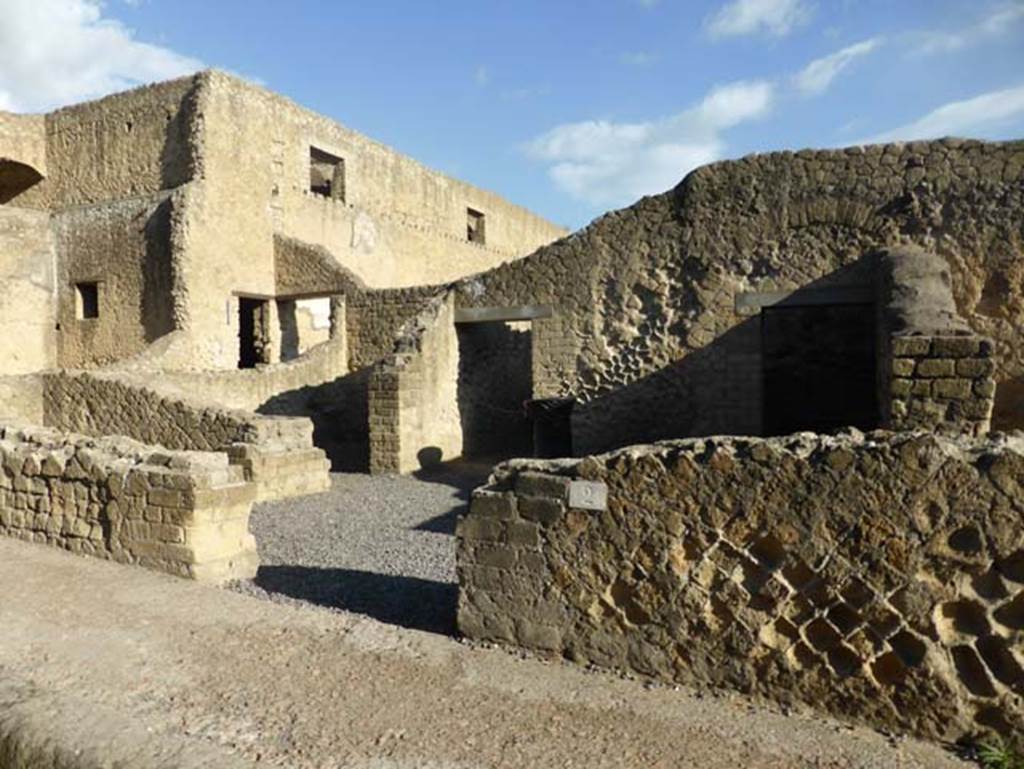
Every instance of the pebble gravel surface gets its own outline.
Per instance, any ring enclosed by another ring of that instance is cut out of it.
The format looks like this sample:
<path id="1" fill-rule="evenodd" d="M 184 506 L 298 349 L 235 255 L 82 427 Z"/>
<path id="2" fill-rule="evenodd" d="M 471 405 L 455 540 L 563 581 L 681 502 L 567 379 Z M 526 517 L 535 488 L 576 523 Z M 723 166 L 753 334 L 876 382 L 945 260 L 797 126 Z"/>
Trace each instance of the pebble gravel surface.
<path id="1" fill-rule="evenodd" d="M 255 505 L 249 526 L 257 541 L 261 565 L 255 580 L 235 583 L 233 589 L 272 600 L 288 602 L 300 601 L 335 610 L 358 612 L 392 624 L 447 634 L 454 633 L 456 596 L 454 527 L 456 518 L 465 509 L 471 490 L 485 482 L 492 465 L 460 462 L 408 476 L 372 476 L 365 474 L 333 473 L 330 492 Z"/>

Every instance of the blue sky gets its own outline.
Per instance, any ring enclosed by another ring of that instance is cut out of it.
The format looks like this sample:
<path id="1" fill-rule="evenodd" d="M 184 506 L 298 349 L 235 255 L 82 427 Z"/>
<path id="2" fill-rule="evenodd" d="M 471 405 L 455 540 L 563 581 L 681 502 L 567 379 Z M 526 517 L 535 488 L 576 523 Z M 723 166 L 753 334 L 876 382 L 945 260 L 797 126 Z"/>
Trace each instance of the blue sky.
<path id="1" fill-rule="evenodd" d="M 698 164 L 749 152 L 956 134 L 992 138 L 1024 138 L 1024 0 L 612 0 L 476 2 L 189 0 L 0 0 L 0 108 L 34 112 L 211 65 L 240 73 L 449 174 L 472 181 L 574 229 L 606 210 L 670 187 Z"/>

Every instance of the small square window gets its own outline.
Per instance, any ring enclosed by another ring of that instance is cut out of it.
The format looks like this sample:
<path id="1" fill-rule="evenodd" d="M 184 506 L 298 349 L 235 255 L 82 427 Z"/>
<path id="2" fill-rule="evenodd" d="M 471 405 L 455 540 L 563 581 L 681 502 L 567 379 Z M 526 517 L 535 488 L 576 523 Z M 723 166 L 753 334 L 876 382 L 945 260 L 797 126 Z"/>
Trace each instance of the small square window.
<path id="1" fill-rule="evenodd" d="M 485 214 L 471 208 L 467 208 L 467 240 L 472 243 L 476 243 L 482 245 L 486 243 L 485 221 Z"/>
<path id="2" fill-rule="evenodd" d="M 345 164 L 343 159 L 326 152 L 315 147 L 310 147 L 310 180 L 309 191 L 315 195 L 345 202 Z"/>
<path id="3" fill-rule="evenodd" d="M 99 317 L 99 295 L 97 282 L 81 282 L 75 284 L 76 294 L 76 314 L 79 319 L 95 319 Z"/>

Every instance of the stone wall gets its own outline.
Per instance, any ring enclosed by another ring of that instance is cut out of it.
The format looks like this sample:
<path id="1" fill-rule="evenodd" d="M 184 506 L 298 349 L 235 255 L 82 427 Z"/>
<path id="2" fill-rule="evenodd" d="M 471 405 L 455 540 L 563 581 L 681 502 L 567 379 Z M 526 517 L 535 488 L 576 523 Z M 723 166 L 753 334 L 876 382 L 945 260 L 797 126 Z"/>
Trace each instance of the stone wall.
<path id="1" fill-rule="evenodd" d="M 28 374 L 24 375 L 0 376 L 0 423 L 24 423 L 40 425 L 44 424 L 44 409 L 43 400 L 44 377 L 40 375 Z"/>
<path id="2" fill-rule="evenodd" d="M 583 453 L 654 437 L 761 432 L 759 318 L 744 311 L 745 296 L 872 289 L 874 255 L 884 248 L 911 242 L 939 255 L 949 267 L 954 304 L 972 332 L 994 341 L 996 404 L 1000 428 L 1024 427 L 1024 348 L 1018 343 L 1024 324 L 1024 142 L 989 143 L 951 139 L 942 141 L 761 155 L 709 165 L 692 172 L 676 189 L 603 216 L 586 228 L 519 261 L 458 282 L 457 307 L 550 305 L 554 316 L 534 323 L 534 397 L 573 396 L 583 403 L 574 416 L 574 441 Z M 606 407 L 585 405 L 607 397 Z"/>
<path id="3" fill-rule="evenodd" d="M 951 278 L 947 264 L 939 257 L 914 248 L 900 248 L 880 255 L 878 274 L 879 385 L 884 424 L 891 429 L 930 429 L 959 430 L 976 436 L 988 432 L 993 408 L 995 360 L 993 342 L 973 332 L 958 312 L 951 290 Z"/>
<path id="4" fill-rule="evenodd" d="M 229 465 L 225 455 L 160 451 L 123 438 L 95 440 L 43 428 L 17 428 L 0 426 L 0 534 L 67 549 L 71 552 L 135 564 L 181 576 L 215 583 L 254 577 L 258 563 L 255 541 L 248 529 L 248 518 L 257 490 L 243 479 L 241 469 Z"/>
<path id="5" fill-rule="evenodd" d="M 378 362 L 394 351 L 397 339 L 406 324 L 426 309 L 431 299 L 443 293 L 443 289 L 431 287 L 413 289 L 402 289 L 371 291 L 347 296 L 345 306 L 346 325 L 349 342 L 349 368 L 355 371 Z"/>
<path id="6" fill-rule="evenodd" d="M 889 428 L 903 430 L 959 430 L 975 436 L 989 432 L 995 386 L 992 376 L 995 366 L 992 341 L 969 334 L 965 336 L 900 336 L 892 339 L 889 390 Z"/>
<path id="7" fill-rule="evenodd" d="M 57 288 L 56 251 L 47 213 L 21 208 L 0 204 L 0 330 L 0 357 L 3 361 L 2 373 L 10 375 L 28 373 L 52 367 L 56 362 L 56 305 L 54 298 Z"/>
<path id="8" fill-rule="evenodd" d="M 245 479 L 255 482 L 257 500 L 275 499 L 323 491 L 329 488 L 329 464 L 323 452 L 312 444 L 313 427 L 309 419 L 262 415 L 162 393 L 121 379 L 111 374 L 100 375 L 81 372 L 59 372 L 43 375 L 43 409 L 45 424 L 63 430 L 95 436 L 119 435 L 174 450 L 227 452 L 232 462 L 243 467 Z"/>
<path id="9" fill-rule="evenodd" d="M 200 174 L 194 144 L 196 91 L 201 80 L 195 76 L 147 86 L 55 111 L 45 116 L 46 154 L 46 172 L 44 180 L 18 198 L 18 205 L 56 210 L 147 195 L 179 186 Z"/>
<path id="10" fill-rule="evenodd" d="M 459 628 L 470 638 L 517 644 L 669 681 L 725 687 L 786 703 L 803 703 L 849 719 L 932 738 L 953 739 L 991 729 L 1008 735 L 1024 728 L 1024 448 L 1023 436 L 983 441 L 880 432 L 826 437 L 804 434 L 778 439 L 709 438 L 635 447 L 581 460 L 518 460 L 497 467 L 488 487 L 475 491 L 469 513 L 458 523 Z"/>
<path id="11" fill-rule="evenodd" d="M 426 168 L 418 162 L 265 89 L 219 72 L 204 73 L 207 156 L 220 167 L 207 166 L 210 183 L 257 197 L 250 215 L 262 216 L 270 209 L 274 232 L 327 248 L 345 266 L 373 287 L 411 286 L 450 280 L 519 257 L 560 236 L 566 231 L 484 190 Z M 315 195 L 310 189 L 310 154 L 312 147 L 344 160 L 344 195 Z M 467 207 L 485 213 L 487 220 L 485 245 L 467 241 Z"/>
<path id="12" fill-rule="evenodd" d="M 452 295 L 444 295 L 434 301 L 405 327 L 394 353 L 373 368 L 369 385 L 368 409 L 369 431 L 369 470 L 375 473 L 389 472 L 404 473 L 431 466 L 460 456 L 462 452 L 462 432 L 459 420 L 458 385 L 459 351 L 455 328 Z"/>
<path id="13" fill-rule="evenodd" d="M 58 364 L 67 368 L 91 368 L 120 360 L 142 351 L 151 343 L 172 331 L 176 326 L 171 298 L 176 277 L 172 266 L 170 240 L 172 205 L 167 192 L 67 209 L 53 215 L 53 229 L 59 255 L 58 306 Z M 98 317 L 82 317 L 76 285 L 92 282 L 97 287 Z"/>

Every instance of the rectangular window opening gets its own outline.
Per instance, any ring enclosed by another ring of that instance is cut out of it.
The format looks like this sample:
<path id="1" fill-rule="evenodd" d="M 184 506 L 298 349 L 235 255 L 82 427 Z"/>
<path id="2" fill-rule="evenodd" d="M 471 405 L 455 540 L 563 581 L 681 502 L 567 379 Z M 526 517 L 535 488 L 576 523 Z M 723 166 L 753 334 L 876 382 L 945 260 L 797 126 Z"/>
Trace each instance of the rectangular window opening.
<path id="1" fill-rule="evenodd" d="M 95 319 L 99 317 L 99 303 L 98 282 L 80 282 L 75 284 L 76 298 L 76 314 L 79 319 Z"/>
<path id="2" fill-rule="evenodd" d="M 485 217 L 484 213 L 467 207 L 467 240 L 472 243 L 482 244 L 486 244 Z"/>
<path id="3" fill-rule="evenodd" d="M 309 189 L 312 194 L 343 202 L 345 201 L 345 163 L 343 159 L 315 147 L 310 147 L 310 180 Z"/>

